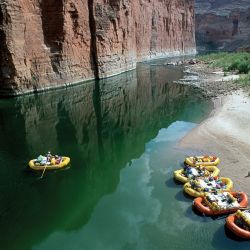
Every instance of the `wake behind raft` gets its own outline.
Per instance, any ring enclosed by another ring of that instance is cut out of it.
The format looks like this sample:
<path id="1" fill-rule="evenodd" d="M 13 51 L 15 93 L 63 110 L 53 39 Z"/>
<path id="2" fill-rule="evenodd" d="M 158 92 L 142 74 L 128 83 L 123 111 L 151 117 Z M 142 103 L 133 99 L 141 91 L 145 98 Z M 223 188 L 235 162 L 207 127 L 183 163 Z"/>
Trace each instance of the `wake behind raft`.
<path id="1" fill-rule="evenodd" d="M 28 164 L 31 169 L 38 171 L 49 170 L 53 170 L 65 168 L 70 162 L 70 158 L 65 156 L 60 156 L 56 155 L 54 156 L 49 153 L 51 152 L 49 152 L 45 155 L 47 156 L 40 155 L 35 159 L 30 160 Z"/>

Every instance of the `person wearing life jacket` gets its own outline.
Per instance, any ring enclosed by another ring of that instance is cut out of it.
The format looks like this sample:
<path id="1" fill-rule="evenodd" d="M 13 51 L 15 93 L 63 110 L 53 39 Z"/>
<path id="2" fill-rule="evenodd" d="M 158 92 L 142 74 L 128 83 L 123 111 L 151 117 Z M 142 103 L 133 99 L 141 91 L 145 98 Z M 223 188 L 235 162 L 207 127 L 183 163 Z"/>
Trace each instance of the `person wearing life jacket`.
<path id="1" fill-rule="evenodd" d="M 62 157 L 57 155 L 55 155 L 55 158 L 56 164 L 60 164 L 62 160 Z"/>

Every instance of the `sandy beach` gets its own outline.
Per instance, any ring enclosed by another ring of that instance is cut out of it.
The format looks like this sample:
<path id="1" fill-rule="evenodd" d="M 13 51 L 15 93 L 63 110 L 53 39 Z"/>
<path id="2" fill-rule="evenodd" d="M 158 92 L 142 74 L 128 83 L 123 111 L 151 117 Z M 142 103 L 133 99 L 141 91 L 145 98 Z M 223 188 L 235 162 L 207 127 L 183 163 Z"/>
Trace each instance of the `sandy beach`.
<path id="1" fill-rule="evenodd" d="M 248 197 L 250 197 L 250 175 L 250 154 L 250 101 L 249 94 L 242 90 L 238 90 L 224 95 L 220 95 L 213 99 L 214 105 L 214 109 L 210 115 L 210 117 L 203 122 L 182 139 L 179 146 L 192 152 L 199 154 L 211 154 L 219 156 L 221 160 L 219 167 L 221 171 L 221 176 L 228 177 L 232 179 L 234 183 L 234 190 L 243 191 L 247 193 Z"/>

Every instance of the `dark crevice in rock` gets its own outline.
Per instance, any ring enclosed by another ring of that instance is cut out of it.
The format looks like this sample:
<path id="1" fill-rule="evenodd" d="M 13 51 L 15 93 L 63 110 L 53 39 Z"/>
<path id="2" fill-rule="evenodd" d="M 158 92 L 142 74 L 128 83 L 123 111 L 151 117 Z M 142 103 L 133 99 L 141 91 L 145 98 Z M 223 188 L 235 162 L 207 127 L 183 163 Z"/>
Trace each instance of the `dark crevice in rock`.
<path id="1" fill-rule="evenodd" d="M 238 29 L 239 21 L 237 17 L 234 17 L 233 22 L 233 27 L 232 36 L 236 35 L 238 33 Z"/>
<path id="2" fill-rule="evenodd" d="M 112 20 L 114 19 L 110 20 L 113 25 L 114 31 L 116 36 L 116 40 L 119 41 L 118 35 L 118 31 L 116 23 L 116 20 Z"/>
<path id="3" fill-rule="evenodd" d="M 0 6 L 0 88 L 11 90 L 16 88 L 16 84 L 14 81 L 14 75 L 16 75 L 16 71 L 14 65 L 10 51 L 7 45 L 6 32 L 6 28 L 8 21 L 8 17 L 5 3 L 1 3 Z"/>
<path id="4" fill-rule="evenodd" d="M 158 18 L 157 13 L 154 9 L 153 11 L 151 23 L 151 36 L 150 47 L 150 51 L 155 51 L 157 48 L 157 26 Z"/>
<path id="5" fill-rule="evenodd" d="M 165 29 L 165 30 L 169 35 L 170 31 L 170 28 L 169 25 L 170 27 L 169 23 L 170 25 L 169 19 L 170 21 L 169 17 L 165 17 L 163 18 Z"/>
<path id="6" fill-rule="evenodd" d="M 88 0 L 89 19 L 89 25 L 91 37 L 90 48 L 90 56 L 91 64 L 94 75 L 96 79 L 99 79 L 98 59 L 97 49 L 96 32 L 96 23 L 94 15 L 94 5 L 93 0 Z"/>
<path id="7" fill-rule="evenodd" d="M 53 53 L 60 53 L 62 50 L 62 45 L 64 41 L 64 34 L 63 30 L 64 24 L 63 1 L 64 0 L 42 0 L 41 3 L 42 25 L 42 27 L 44 35 L 44 41 L 46 45 L 51 51 Z"/>
<path id="8" fill-rule="evenodd" d="M 60 75 L 60 61 L 62 61 L 62 54 L 64 39 L 64 0 L 42 0 L 41 3 L 42 25 L 43 32 L 44 38 L 44 42 L 50 51 L 50 55 L 51 65 L 54 72 L 58 75 Z"/>
<path id="9" fill-rule="evenodd" d="M 109 0 L 108 2 L 108 6 L 109 5 L 112 7 L 119 9 L 120 5 L 120 2 L 122 1 L 118 0 Z"/>
<path id="10" fill-rule="evenodd" d="M 79 25 L 79 15 L 78 11 L 75 6 L 74 3 L 70 3 L 70 7 L 71 9 L 69 11 L 70 15 L 73 25 L 73 29 L 74 33 L 77 37 L 78 33 Z"/>

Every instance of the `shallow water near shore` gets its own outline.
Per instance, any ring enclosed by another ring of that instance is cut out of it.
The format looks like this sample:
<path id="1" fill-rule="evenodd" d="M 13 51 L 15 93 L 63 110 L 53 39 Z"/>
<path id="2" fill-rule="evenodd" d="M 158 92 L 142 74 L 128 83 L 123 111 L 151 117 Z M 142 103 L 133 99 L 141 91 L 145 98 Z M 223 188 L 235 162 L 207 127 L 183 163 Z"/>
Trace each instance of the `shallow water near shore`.
<path id="1" fill-rule="evenodd" d="M 182 185 L 175 183 L 172 177 L 173 170 L 180 168 L 184 157 L 190 153 L 176 147 L 179 140 L 208 116 L 212 108 L 212 102 L 200 98 L 200 91 L 191 87 L 173 83 L 183 77 L 182 68 L 164 66 L 164 59 L 158 62 L 139 64 L 138 69 L 98 82 L 92 82 L 66 89 L 10 99 L 0 100 L 0 179 L 0 221 L 1 249 L 84 249 L 88 250 L 150 249 L 249 249 L 249 243 L 238 239 L 224 228 L 224 218 L 214 219 L 198 215 L 192 211 L 192 199 L 183 194 Z M 26 166 L 30 159 L 48 151 L 57 154 L 71 156 L 71 167 L 61 171 L 45 172 L 44 177 L 40 178 L 42 174 L 29 171 Z"/>

